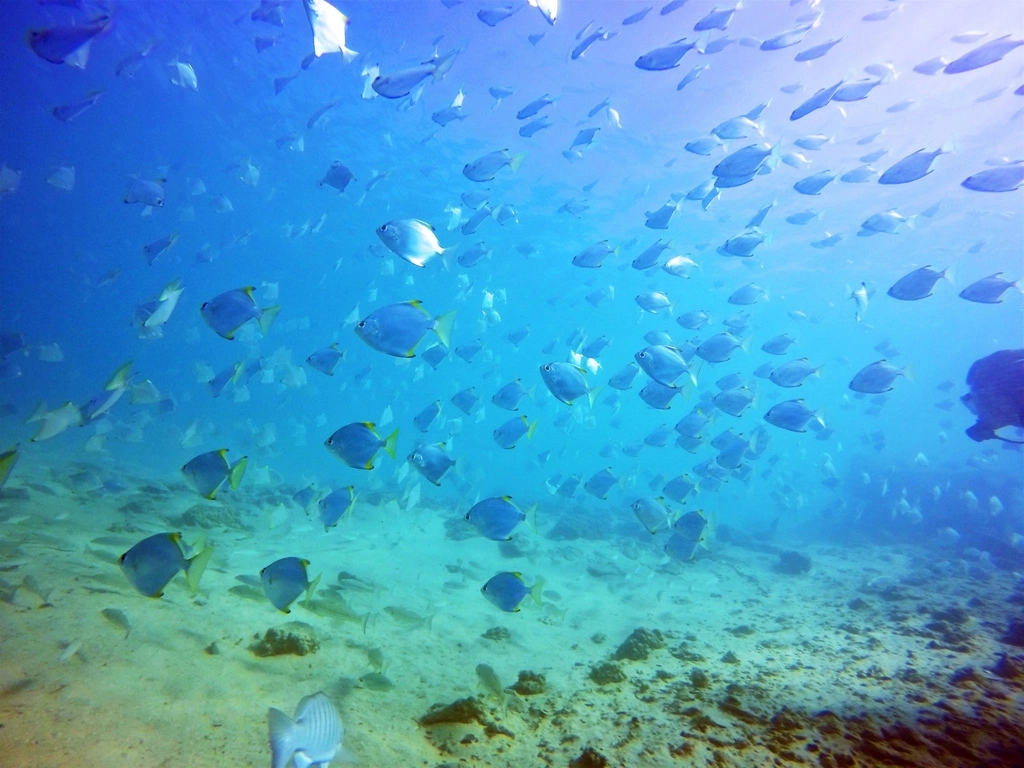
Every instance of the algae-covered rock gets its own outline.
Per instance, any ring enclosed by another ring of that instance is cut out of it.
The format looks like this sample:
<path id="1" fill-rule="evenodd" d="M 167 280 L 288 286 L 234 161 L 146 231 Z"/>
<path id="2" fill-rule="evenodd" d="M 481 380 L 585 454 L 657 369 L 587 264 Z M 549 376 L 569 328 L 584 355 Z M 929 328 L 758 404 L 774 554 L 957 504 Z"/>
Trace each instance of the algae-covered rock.
<path id="1" fill-rule="evenodd" d="M 664 639 L 660 631 L 656 630 L 651 631 L 643 628 L 636 628 L 617 649 L 612 658 L 616 660 L 627 660 L 638 661 L 647 659 L 651 651 L 665 647 Z"/>
<path id="2" fill-rule="evenodd" d="M 627 679 L 620 666 L 612 662 L 605 662 L 593 667 L 589 675 L 594 682 L 601 686 L 623 682 Z"/>
<path id="3" fill-rule="evenodd" d="M 484 725 L 487 721 L 479 699 L 475 697 L 467 697 L 448 704 L 435 704 L 431 706 L 427 713 L 418 720 L 419 724 L 425 727 L 438 725 L 459 723 L 466 724 L 475 722 Z"/>
<path id="4" fill-rule="evenodd" d="M 524 696 L 538 695 L 545 692 L 546 688 L 546 679 L 544 675 L 527 670 L 519 671 L 518 681 L 510 687 L 518 694 Z"/>
<path id="5" fill-rule="evenodd" d="M 291 621 L 279 626 L 268 629 L 263 636 L 250 646 L 250 650 L 256 655 L 262 657 L 285 655 L 305 656 L 316 652 L 319 646 L 313 627 L 301 621 Z"/>
<path id="6" fill-rule="evenodd" d="M 591 747 L 586 747 L 582 752 L 579 757 L 569 762 L 570 768 L 605 768 L 611 765 L 607 758 L 595 750 Z"/>
<path id="7" fill-rule="evenodd" d="M 481 636 L 482 638 L 496 642 L 503 642 L 511 639 L 511 633 L 506 627 L 496 626 L 485 631 Z"/>
<path id="8" fill-rule="evenodd" d="M 795 551 L 785 551 L 778 554 L 779 560 L 774 566 L 774 570 L 779 573 L 791 575 L 801 575 L 810 571 L 812 564 L 810 558 Z"/>

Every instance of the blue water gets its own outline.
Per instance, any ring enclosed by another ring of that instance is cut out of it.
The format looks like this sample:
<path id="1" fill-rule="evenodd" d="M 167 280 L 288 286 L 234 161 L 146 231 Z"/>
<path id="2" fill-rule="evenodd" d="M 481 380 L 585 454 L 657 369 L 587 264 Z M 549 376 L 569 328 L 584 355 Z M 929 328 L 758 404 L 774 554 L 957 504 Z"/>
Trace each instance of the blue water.
<path id="1" fill-rule="evenodd" d="M 422 504 L 461 514 L 480 498 L 510 494 L 523 509 L 539 501 L 544 531 L 564 513 L 584 514 L 593 530 L 635 538 L 656 555 L 666 540 L 640 529 L 628 507 L 638 496 L 660 496 L 663 483 L 717 456 L 709 441 L 727 428 L 747 438 L 763 433 L 768 447 L 713 491 L 706 487 L 672 510 L 701 509 L 722 529 L 758 530 L 778 519 L 777 536 L 835 542 L 929 543 L 945 553 L 976 549 L 1003 572 L 1024 566 L 1024 458 L 1010 443 L 975 443 L 963 433 L 976 419 L 959 401 L 974 360 L 1024 343 L 1024 303 L 1017 287 L 992 306 L 965 301 L 957 293 L 985 275 L 1024 278 L 1024 192 L 982 193 L 960 186 L 965 178 L 1024 153 L 1024 47 L 970 73 L 922 75 L 913 67 L 940 55 L 949 61 L 992 39 L 1024 32 L 1019 6 L 1013 2 L 851 3 L 755 2 L 737 10 L 728 29 L 702 36 L 692 28 L 714 5 L 696 1 L 623 27 L 639 2 L 564 2 L 554 26 L 527 4 L 492 28 L 475 17 L 492 3 L 352 2 L 343 5 L 354 62 L 329 53 L 300 69 L 313 41 L 301 3 L 282 4 L 283 28 L 251 20 L 251 2 L 35 3 L 11 0 L 0 33 L 0 163 L 21 173 L 18 189 L 0 197 L 0 331 L 21 333 L 26 346 L 7 356 L 0 388 L 0 449 L 20 444 L 18 473 L 44 469 L 56 478 L 77 461 L 178 486 L 181 466 L 198 453 L 227 447 L 231 459 L 250 457 L 244 486 L 272 488 L 286 498 L 312 481 L 322 490 L 353 484 L 367 505 L 408 504 L 417 483 Z M 637 396 L 647 377 L 620 393 L 606 384 L 646 344 L 645 333 L 665 330 L 677 347 L 722 332 L 724 319 L 748 311 L 750 348 L 717 365 L 693 360 L 697 385 L 686 384 L 665 411 L 650 408 Z M 345 319 L 415 298 L 433 315 L 458 310 L 451 346 L 482 342 L 472 363 L 450 353 L 435 371 L 418 356 L 439 340 L 428 332 L 411 360 L 394 359 L 363 344 Z M 735 372 L 758 396 L 738 418 L 718 411 L 694 454 L 672 445 L 634 449 L 660 424 L 671 426 L 718 391 L 715 381 Z M 665 231 L 645 227 L 645 214 L 700 185 L 727 154 L 761 140 L 779 150 L 749 183 L 727 188 L 703 210 L 700 200 L 682 200 Z M 846 174 L 877 149 L 879 174 L 917 149 L 945 146 L 927 176 L 903 185 L 833 181 L 817 196 L 799 195 L 792 184 L 820 170 Z M 130 359 L 133 373 L 125 395 L 104 417 L 34 444 L 36 405 L 85 404 Z M 203 301 L 251 285 L 258 305 L 283 307 L 265 337 L 251 324 L 232 342 L 215 335 L 197 310 Z M 114 25 L 93 41 L 85 69 L 44 61 L 25 42 L 29 30 L 86 22 L 106 11 Z M 397 461 L 381 453 L 370 473 L 345 467 L 321 445 L 335 429 L 355 421 L 379 422 L 382 435 L 399 428 Z M 538 371 L 603 335 L 611 341 L 586 376 L 597 397 L 566 406 L 550 395 Z M 365 66 L 387 74 L 462 48 L 443 79 L 427 78 L 418 99 L 362 98 Z M 429 222 L 447 253 L 419 269 L 390 252 L 374 233 L 386 221 L 407 217 Z M 539 423 L 534 437 L 503 451 L 490 433 L 513 415 L 490 404 L 492 393 L 515 377 L 536 391 L 518 410 Z M 160 339 L 141 339 L 134 312 L 177 277 L 185 289 Z M 716 53 L 687 52 L 677 68 L 653 73 L 633 65 L 639 55 L 684 37 L 706 44 L 727 36 L 734 41 Z M 683 146 L 764 102 L 758 129 L 703 158 Z M 688 279 L 630 268 L 630 261 L 659 238 L 699 264 Z M 864 100 L 830 104 L 794 122 L 789 116 L 805 99 L 843 79 L 882 80 Z M 404 461 L 419 443 L 445 440 L 458 465 L 435 488 Z M 883 357 L 909 372 L 885 395 L 863 397 L 848 388 L 854 373 Z M 763 420 L 772 405 L 797 397 L 817 412 L 829 431 L 788 432 Z M 952 273 L 921 301 L 898 301 L 885 294 L 900 277 L 926 264 Z M 807 357 L 822 373 L 792 390 L 752 376 L 760 365 Z M 719 255 L 718 248 L 773 202 L 762 229 L 773 236 L 749 258 Z M 505 167 L 487 184 L 468 180 L 462 166 L 501 148 L 527 155 L 516 173 Z M 514 205 L 515 221 L 485 220 L 474 235 L 457 228 L 474 213 L 459 195 L 482 190 L 491 206 Z M 585 480 L 606 466 L 621 480 L 603 502 L 580 488 L 571 500 L 553 492 L 567 476 Z M 135 179 L 165 179 L 165 205 L 150 211 L 121 201 Z M 515 112 L 544 93 L 559 98 L 543 110 L 552 126 L 524 139 Z M 214 397 L 204 379 L 238 362 L 260 361 L 261 372 Z M 893 208 L 911 220 L 894 234 L 857 235 L 862 221 Z M 767 52 L 756 45 L 821 12 L 820 21 L 794 46 Z M 573 267 L 572 257 L 602 239 L 620 249 L 597 270 Z M 347 353 L 330 379 L 303 361 L 331 342 Z M 96 104 L 68 123 L 49 110 L 103 90 Z M 356 176 L 344 193 L 318 183 L 337 160 Z M 767 293 L 751 307 L 729 305 L 730 293 L 753 281 Z M 464 118 L 442 127 L 430 119 L 462 91 Z M 672 307 L 658 314 L 643 312 L 633 297 L 664 290 Z M 570 58 L 587 24 L 617 33 Z M 468 269 L 452 258 L 482 240 L 494 254 Z M 762 343 L 784 332 L 797 340 L 783 359 L 760 351 Z M 133 77 L 115 75 L 117 62 L 155 42 Z M 674 318 L 699 308 L 713 317 L 702 331 L 686 331 Z M 170 82 L 174 59 L 193 66 L 197 91 Z M 412 418 L 436 398 L 442 415 L 423 436 Z M 572 159 L 564 154 L 581 128 L 598 128 L 595 142 Z M 164 405 L 130 403 L 135 386 L 149 379 Z M 470 385 L 482 399 L 469 416 L 448 401 Z M 149 266 L 141 248 L 174 233 L 175 245 Z M 798 52 L 840 36 L 842 40 L 822 58 L 797 63 Z M 73 191 L 46 183 L 57 166 L 75 167 Z M 793 142 L 812 133 L 834 138 L 819 150 L 801 150 Z M 871 298 L 861 320 L 849 292 L 864 282 Z M 590 204 L 577 218 L 558 209 L 573 198 Z M 64 356 L 58 363 L 39 359 L 40 349 L 56 343 Z M 243 162 L 259 168 L 255 187 L 241 183 Z M 697 64 L 708 67 L 680 91 L 675 85 Z M 810 208 L 818 217 L 796 226 L 785 218 Z M 530 334 L 516 349 L 506 336 L 526 326 Z M 513 90 L 495 109 L 489 86 Z M 613 295 L 594 306 L 585 296 L 611 287 Z M 989 34 L 964 43 L 950 39 L 973 29 Z M 299 75 L 275 96 L 273 79 Z M 462 598 L 494 611 L 474 590 Z M 833 248 L 810 245 L 839 233 Z M 260 53 L 255 38 L 279 38 Z M 698 556 L 715 559 L 714 538 Z M 234 210 L 213 209 L 222 194 Z M 306 121 L 334 101 L 315 126 Z M 375 171 L 389 174 L 367 192 Z M 893 8 L 883 21 L 862 17 Z"/>

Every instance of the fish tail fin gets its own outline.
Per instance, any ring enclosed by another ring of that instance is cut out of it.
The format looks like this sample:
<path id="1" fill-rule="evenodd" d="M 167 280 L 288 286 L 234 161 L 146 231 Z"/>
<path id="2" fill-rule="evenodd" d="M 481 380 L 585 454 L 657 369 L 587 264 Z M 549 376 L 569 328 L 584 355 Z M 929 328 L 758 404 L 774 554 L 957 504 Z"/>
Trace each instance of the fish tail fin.
<path id="1" fill-rule="evenodd" d="M 523 161 L 527 155 L 527 152 L 523 152 L 512 156 L 509 160 L 509 166 L 513 172 L 517 172 Z"/>
<path id="2" fill-rule="evenodd" d="M 305 596 L 303 602 L 303 606 L 308 608 L 314 592 L 320 581 L 322 574 L 318 574 L 308 585 L 305 591 Z"/>
<path id="3" fill-rule="evenodd" d="M 948 267 L 946 267 L 943 271 L 941 275 L 942 279 L 943 279 L 952 285 L 955 284 L 955 269 L 957 262 L 953 261 Z"/>
<path id="4" fill-rule="evenodd" d="M 750 353 L 752 341 L 752 337 L 748 337 L 739 344 L 741 350 L 748 354 Z"/>
<path id="5" fill-rule="evenodd" d="M 539 419 L 535 419 L 528 427 L 526 433 L 526 437 L 532 441 Z"/>
<path id="6" fill-rule="evenodd" d="M 694 46 L 694 50 L 703 55 L 710 41 L 710 30 L 707 30 L 699 37 Z"/>
<path id="7" fill-rule="evenodd" d="M 229 484 L 232 490 L 237 490 L 244 475 L 247 466 L 248 456 L 243 456 L 232 466 L 228 475 Z"/>
<path id="8" fill-rule="evenodd" d="M 392 459 L 396 459 L 396 449 L 399 430 L 397 427 L 385 440 L 384 449 Z"/>
<path id="9" fill-rule="evenodd" d="M 283 712 L 275 708 L 268 708 L 269 739 L 272 755 L 272 768 L 284 768 L 289 762 L 295 750 L 295 745 L 293 744 L 294 722 Z"/>
<path id="10" fill-rule="evenodd" d="M 262 334 L 266 335 L 281 309 L 281 305 L 275 305 L 264 309 L 260 313 L 258 322 Z"/>
<path id="11" fill-rule="evenodd" d="M 950 154 L 958 152 L 959 148 L 959 143 L 956 137 L 951 137 L 939 148 L 939 154 Z"/>
<path id="12" fill-rule="evenodd" d="M 544 579 L 539 579 L 530 589 L 530 595 L 534 602 L 539 606 L 543 604 L 542 600 L 542 596 L 544 584 Z"/>
<path id="13" fill-rule="evenodd" d="M 907 380 L 913 383 L 915 381 L 913 369 L 909 364 L 900 369 L 900 374 L 904 376 Z"/>
<path id="14" fill-rule="evenodd" d="M 821 408 L 814 412 L 814 419 L 820 424 L 823 429 L 826 428 L 825 415 L 825 408 Z"/>
<path id="15" fill-rule="evenodd" d="M 525 511 L 525 520 L 530 529 L 537 534 L 536 515 L 539 505 L 540 504 L 535 503 Z"/>
<path id="16" fill-rule="evenodd" d="M 824 366 L 824 364 L 823 364 L 819 366 L 813 371 L 812 375 L 819 379 L 822 377 L 821 373 Z"/>
<path id="17" fill-rule="evenodd" d="M 441 252 L 441 257 L 442 265 L 446 272 L 450 272 L 455 260 L 455 255 L 456 247 L 450 247 L 448 248 L 443 248 Z"/>
<path id="18" fill-rule="evenodd" d="M 595 388 L 588 389 L 587 394 L 591 409 L 593 408 L 600 393 L 603 389 L 603 385 Z"/>
<path id="19" fill-rule="evenodd" d="M 213 546 L 207 546 L 188 561 L 188 565 L 186 569 L 186 576 L 190 592 L 194 595 L 198 593 L 199 583 L 213 553 Z"/>
<path id="20" fill-rule="evenodd" d="M 450 347 L 451 335 L 455 320 L 457 310 L 453 310 L 435 318 L 435 323 L 434 330 L 441 342 L 446 348 Z"/>

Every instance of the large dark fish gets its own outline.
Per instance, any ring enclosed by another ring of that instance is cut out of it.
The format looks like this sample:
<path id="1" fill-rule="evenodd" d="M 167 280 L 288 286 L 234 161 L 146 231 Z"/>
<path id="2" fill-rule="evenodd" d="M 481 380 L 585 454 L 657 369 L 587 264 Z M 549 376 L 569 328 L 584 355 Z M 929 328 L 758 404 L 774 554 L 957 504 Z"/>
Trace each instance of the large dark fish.
<path id="1" fill-rule="evenodd" d="M 975 362 L 968 371 L 966 382 L 972 391 L 960 398 L 965 406 L 978 417 L 978 422 L 966 430 L 966 434 L 972 439 L 979 442 L 991 439 L 997 439 L 1013 443 L 1023 442 L 998 436 L 995 431 L 1006 426 L 1024 427 L 1024 349 L 998 351 Z"/>

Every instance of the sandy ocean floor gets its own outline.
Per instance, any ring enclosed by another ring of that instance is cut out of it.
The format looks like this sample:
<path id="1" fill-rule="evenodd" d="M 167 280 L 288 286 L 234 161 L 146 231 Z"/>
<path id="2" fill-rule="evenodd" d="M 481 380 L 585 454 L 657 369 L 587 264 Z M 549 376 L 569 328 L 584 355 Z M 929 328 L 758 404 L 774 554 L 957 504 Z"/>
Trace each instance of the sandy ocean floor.
<path id="1" fill-rule="evenodd" d="M 353 519 L 327 533 L 289 500 L 294 489 L 248 488 L 208 504 L 180 486 L 120 476 L 121 492 L 99 495 L 77 474 L 77 492 L 23 462 L 0 495 L 0 760 L 5 768 L 37 766 L 268 766 L 266 711 L 272 705 L 291 713 L 301 697 L 323 689 L 337 704 L 347 729 L 346 744 L 365 766 L 671 766 L 675 765 L 1010 766 L 1024 759 L 1024 648 L 1000 642 L 1024 600 L 1024 582 L 1017 576 L 922 549 L 809 545 L 797 547 L 812 563 L 809 573 L 781 573 L 779 551 L 771 545 L 716 542 L 709 556 L 689 565 L 667 562 L 659 547 L 638 536 L 629 518 L 621 530 L 590 539 L 578 518 L 559 519 L 554 502 L 540 507 L 539 534 L 526 530 L 504 545 L 468 535 L 458 510 L 358 505 Z M 181 530 L 189 543 L 204 533 L 217 549 L 194 600 L 179 575 L 159 600 L 137 595 L 119 571 L 115 558 L 142 537 L 161 530 Z M 285 554 L 306 557 L 323 577 L 311 609 L 296 605 L 289 616 L 274 610 L 258 588 L 259 569 Z M 500 570 L 520 570 L 528 584 L 545 579 L 544 604 L 505 615 L 479 595 L 479 585 Z M 317 648 L 306 655 L 259 656 L 251 649 L 267 630 L 292 621 Z M 507 692 L 488 692 L 478 680 L 477 664 L 492 666 Z"/>

